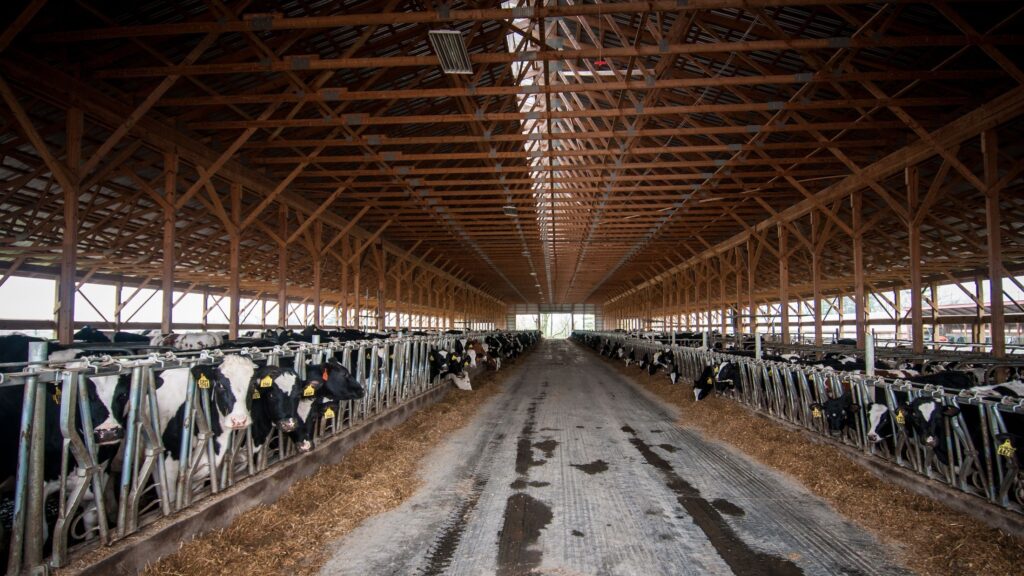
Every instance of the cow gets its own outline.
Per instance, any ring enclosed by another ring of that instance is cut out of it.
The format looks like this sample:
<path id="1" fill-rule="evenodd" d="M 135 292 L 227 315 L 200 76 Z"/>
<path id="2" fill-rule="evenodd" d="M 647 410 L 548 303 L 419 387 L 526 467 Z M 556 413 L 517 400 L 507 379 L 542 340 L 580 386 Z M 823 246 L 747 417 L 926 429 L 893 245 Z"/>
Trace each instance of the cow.
<path id="1" fill-rule="evenodd" d="M 130 375 L 125 373 L 109 375 L 88 375 L 85 380 L 85 390 L 92 429 L 88 431 L 97 447 L 95 458 L 101 474 L 105 474 L 108 466 L 118 452 L 126 424 L 130 386 Z M 63 437 L 60 428 L 60 416 L 63 391 L 59 383 L 46 383 L 47 393 L 43 403 L 44 420 L 40 425 L 44 427 L 43 452 L 43 498 L 50 507 L 50 497 L 60 492 L 61 471 L 67 472 L 67 496 L 70 500 L 87 477 L 79 466 L 90 464 L 78 462 L 72 452 L 62 468 Z M 0 386 L 0 441 L 5 458 L 0 458 L 0 485 L 13 487 L 16 473 L 20 434 L 21 416 L 25 386 Z M 90 485 L 84 493 L 81 508 L 86 529 L 92 529 L 98 524 L 98 514 L 91 504 L 97 499 Z M 52 532 L 57 515 L 48 513 L 45 525 L 48 534 Z M 66 369 L 78 369 L 86 366 L 83 360 L 66 363 Z M 87 434 L 80 416 L 76 421 L 77 432 L 81 437 Z M 9 497 L 4 496 L 4 508 Z"/>
<path id="2" fill-rule="evenodd" d="M 156 390 L 161 440 L 166 450 L 164 460 L 170 497 L 174 498 L 180 462 L 180 451 L 186 417 L 185 411 L 190 375 L 197 387 L 196 406 L 203 406 L 210 417 L 211 431 L 215 457 L 211 467 L 218 469 L 229 448 L 228 443 L 232 431 L 243 430 L 250 425 L 249 403 L 256 366 L 250 359 L 237 355 L 226 355 L 220 365 L 198 364 L 190 368 L 183 367 L 164 370 L 156 374 Z M 196 480 L 209 476 L 211 466 L 208 462 L 197 471 Z"/>
<path id="3" fill-rule="evenodd" d="M 819 415 L 824 419 L 830 434 L 837 435 L 846 430 L 854 416 L 860 409 L 859 405 L 854 404 L 850 390 L 845 390 L 838 397 L 826 399 L 823 403 L 811 403 L 812 415 Z"/>
<path id="4" fill-rule="evenodd" d="M 178 350 L 188 351 L 193 350 L 214 349 L 224 344 L 227 334 L 218 332 L 197 332 L 199 333 L 172 334 L 157 334 L 150 336 L 150 346 L 168 346 Z"/>
<path id="5" fill-rule="evenodd" d="M 293 432 L 298 425 L 297 408 L 301 388 L 297 382 L 298 376 L 293 370 L 274 366 L 259 367 L 253 376 L 250 413 L 252 420 L 250 431 L 255 451 L 259 451 L 266 442 L 275 426 L 285 433 Z"/>
<path id="6" fill-rule="evenodd" d="M 945 419 L 957 416 L 961 412 L 957 406 L 947 406 L 939 399 L 928 396 L 922 396 L 910 401 L 907 411 L 910 428 L 919 444 L 931 449 L 939 461 L 944 464 L 948 464 L 949 460 L 946 445 L 946 432 Z"/>
<path id="7" fill-rule="evenodd" d="M 296 427 L 288 433 L 300 453 L 308 452 L 312 449 L 315 432 L 320 422 L 340 418 L 340 403 L 365 397 L 365 389 L 347 368 L 334 358 L 324 363 L 307 367 L 307 377 L 300 387 L 301 391 L 296 398 Z"/>
<path id="8" fill-rule="evenodd" d="M 950 370 L 946 370 L 930 374 L 923 374 L 907 378 L 908 381 L 919 384 L 928 384 L 948 390 L 955 391 L 964 390 L 978 386 L 979 383 L 974 373 Z"/>

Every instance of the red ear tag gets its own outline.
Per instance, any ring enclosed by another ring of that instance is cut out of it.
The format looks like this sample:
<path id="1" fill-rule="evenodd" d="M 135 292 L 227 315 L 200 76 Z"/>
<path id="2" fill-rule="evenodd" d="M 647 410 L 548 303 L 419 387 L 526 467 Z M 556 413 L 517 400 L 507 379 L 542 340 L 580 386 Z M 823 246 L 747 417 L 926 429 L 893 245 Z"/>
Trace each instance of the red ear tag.
<path id="1" fill-rule="evenodd" d="M 322 375 L 322 379 L 325 381 L 329 380 L 328 379 L 328 372 L 326 368 L 323 371 Z"/>

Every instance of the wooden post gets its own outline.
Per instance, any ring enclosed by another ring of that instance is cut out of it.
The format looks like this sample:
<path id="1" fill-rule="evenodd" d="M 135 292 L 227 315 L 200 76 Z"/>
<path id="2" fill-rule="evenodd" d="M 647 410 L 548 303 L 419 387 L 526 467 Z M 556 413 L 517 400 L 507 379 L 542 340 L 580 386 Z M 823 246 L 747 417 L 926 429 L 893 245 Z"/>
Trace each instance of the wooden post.
<path id="1" fill-rule="evenodd" d="M 789 267 L 788 230 L 783 224 L 779 224 L 777 229 L 779 241 L 779 290 L 781 321 L 782 341 L 785 345 L 790 342 L 789 331 Z"/>
<path id="2" fill-rule="evenodd" d="M 862 232 L 862 192 L 858 190 L 851 196 L 852 206 L 852 218 L 854 262 L 853 264 L 855 285 L 854 292 L 855 316 L 855 326 L 857 345 L 860 349 L 865 346 L 866 326 L 866 302 Z"/>
<path id="3" fill-rule="evenodd" d="M 229 339 L 238 339 L 240 316 L 240 244 L 241 200 L 242 188 L 240 184 L 232 183 L 230 187 L 231 217 L 234 229 L 229 231 L 229 295 L 230 299 L 229 312 Z"/>
<path id="4" fill-rule="evenodd" d="M 113 318 L 114 316 L 114 329 L 115 333 L 121 331 L 122 309 L 122 302 L 123 282 L 119 282 L 115 283 L 115 291 L 114 295 L 115 303 Z"/>
<path id="5" fill-rule="evenodd" d="M 976 275 L 974 284 L 975 308 L 975 315 L 972 326 L 972 342 L 976 344 L 983 344 L 983 322 L 985 298 L 983 288 L 983 278 Z"/>
<path id="6" fill-rule="evenodd" d="M 278 294 L 277 298 L 278 306 L 278 324 L 280 328 L 285 328 L 288 324 L 287 283 L 288 254 L 286 242 L 282 241 L 278 245 Z M 283 240 L 288 238 L 288 210 L 287 205 L 282 202 L 279 203 L 278 218 L 279 218 L 278 227 L 279 236 Z"/>
<path id="7" fill-rule="evenodd" d="M 990 287 L 989 303 L 990 311 L 990 327 L 992 351 L 993 357 L 1000 359 L 1005 357 L 1005 337 L 1004 300 L 1002 283 L 1003 277 L 1003 269 L 1001 245 L 1000 212 L 1000 191 L 996 186 L 998 179 L 997 165 L 998 141 L 994 130 L 988 130 L 982 133 L 982 149 L 984 161 L 985 199 L 987 235 L 987 245 Z M 1006 377 L 1006 370 L 1000 367 L 996 372 L 996 382 L 1003 382 Z"/>
<path id="8" fill-rule="evenodd" d="M 908 232 L 909 237 L 911 316 L 911 332 L 912 348 L 915 353 L 923 353 L 924 347 L 922 300 L 920 222 L 917 216 L 918 209 L 919 179 L 918 167 L 914 166 L 905 168 L 905 176 L 908 198 L 908 214 L 910 219 Z"/>
<path id="9" fill-rule="evenodd" d="M 322 314 L 322 308 L 323 304 L 321 296 L 322 268 L 322 260 L 320 253 L 322 242 L 322 223 L 318 220 L 313 226 L 313 249 L 311 253 L 313 268 L 313 297 L 314 313 L 313 322 L 315 326 L 320 327 L 323 321 Z"/>
<path id="10" fill-rule="evenodd" d="M 821 272 L 821 249 L 819 245 L 819 237 L 821 230 L 820 211 L 814 210 L 811 214 L 812 233 L 811 238 L 812 248 L 811 252 L 812 262 L 812 287 L 814 331 L 814 340 L 815 346 L 822 346 L 823 342 L 822 315 Z"/>
<path id="11" fill-rule="evenodd" d="M 341 269 L 341 288 L 342 298 L 341 305 L 342 325 L 351 327 L 349 313 L 349 299 L 350 295 L 349 288 L 349 273 L 350 267 L 348 262 L 351 255 L 350 240 L 347 235 L 341 239 L 342 247 L 342 258 L 340 263 Z"/>
<path id="12" fill-rule="evenodd" d="M 73 343 L 76 285 L 78 223 L 78 199 L 81 180 L 80 168 L 82 151 L 81 149 L 84 126 L 84 115 L 80 108 L 74 106 L 68 109 L 66 126 L 68 175 L 70 181 L 68 186 L 63 186 L 64 220 L 61 260 L 61 270 L 58 289 L 59 306 L 57 312 L 57 337 L 61 344 Z"/>
<path id="13" fill-rule="evenodd" d="M 382 242 L 376 241 L 374 248 L 374 255 L 376 262 L 378 284 L 377 291 L 376 329 L 381 331 L 385 329 L 387 288 L 385 266 L 387 257 Z"/>
<path id="14" fill-rule="evenodd" d="M 166 202 L 163 212 L 163 237 L 161 287 L 162 291 L 161 332 L 165 334 L 171 333 L 173 328 L 173 312 L 174 302 L 173 293 L 175 258 L 176 213 L 174 208 L 177 196 L 176 192 L 178 165 L 178 157 L 175 152 L 169 151 L 164 153 L 164 198 Z"/>

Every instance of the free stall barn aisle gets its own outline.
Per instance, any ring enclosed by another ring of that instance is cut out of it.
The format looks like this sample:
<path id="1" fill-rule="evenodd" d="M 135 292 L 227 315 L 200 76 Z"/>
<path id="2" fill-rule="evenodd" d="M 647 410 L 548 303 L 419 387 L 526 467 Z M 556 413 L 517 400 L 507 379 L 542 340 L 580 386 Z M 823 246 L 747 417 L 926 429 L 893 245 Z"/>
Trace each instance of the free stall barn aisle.
<path id="1" fill-rule="evenodd" d="M 678 428 L 674 411 L 638 389 L 589 352 L 566 341 L 547 340 L 505 381 L 505 390 L 482 408 L 471 424 L 432 451 L 422 472 L 425 485 L 401 507 L 371 519 L 336 544 L 322 574 L 594 575 L 771 574 L 904 574 L 883 545 L 791 481 L 691 431 Z"/>

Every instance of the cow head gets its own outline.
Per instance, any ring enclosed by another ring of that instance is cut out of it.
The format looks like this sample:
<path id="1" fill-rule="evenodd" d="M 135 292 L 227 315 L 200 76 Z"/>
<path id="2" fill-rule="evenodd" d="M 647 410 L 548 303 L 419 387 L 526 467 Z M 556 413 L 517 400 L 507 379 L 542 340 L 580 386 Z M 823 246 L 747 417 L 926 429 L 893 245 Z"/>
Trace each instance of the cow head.
<path id="1" fill-rule="evenodd" d="M 219 366 L 207 365 L 197 365 L 192 368 L 192 375 L 200 389 L 208 389 L 219 414 L 221 429 L 243 429 L 249 425 L 249 416 L 248 401 L 252 384 L 252 378 L 255 371 L 255 365 L 250 359 L 237 355 L 227 355 Z"/>
<path id="2" fill-rule="evenodd" d="M 710 395 L 715 388 L 714 367 L 709 364 L 694 382 L 693 387 L 694 395 L 696 401 L 700 401 Z"/>
<path id="3" fill-rule="evenodd" d="M 86 389 L 88 397 L 88 403 L 95 442 L 100 445 L 117 443 L 123 439 L 128 407 L 131 379 L 129 374 L 113 374 L 115 375 L 91 376 L 86 377 Z M 85 368 L 84 360 L 66 363 L 67 368 Z M 55 388 L 52 398 L 59 404 L 61 395 L 60 388 Z"/>
<path id="4" fill-rule="evenodd" d="M 297 427 L 296 408 L 301 391 L 297 383 L 297 374 L 291 369 L 274 366 L 267 366 L 259 369 L 254 375 L 252 385 L 253 390 L 252 395 L 254 402 L 261 402 L 266 406 L 273 422 L 284 432 L 290 432 Z"/>
<path id="5" fill-rule="evenodd" d="M 307 385 L 314 384 L 317 390 L 332 401 L 346 401 L 361 398 L 366 394 L 363 387 L 347 368 L 335 359 L 331 358 L 327 363 L 308 367 Z"/>
<path id="6" fill-rule="evenodd" d="M 952 406 L 945 406 L 938 400 L 928 397 L 921 397 L 912 401 L 909 406 L 910 422 L 919 440 L 929 447 L 937 447 L 940 438 L 944 433 L 944 426 L 943 417 L 953 417 L 959 413 L 959 408 Z"/>
<path id="7" fill-rule="evenodd" d="M 829 429 L 832 434 L 839 434 L 846 428 L 852 415 L 859 407 L 853 404 L 851 396 L 849 392 L 845 392 L 839 397 L 826 400 L 823 404 L 815 403 L 811 405 L 812 413 L 817 413 L 822 415 L 825 419 Z"/>

